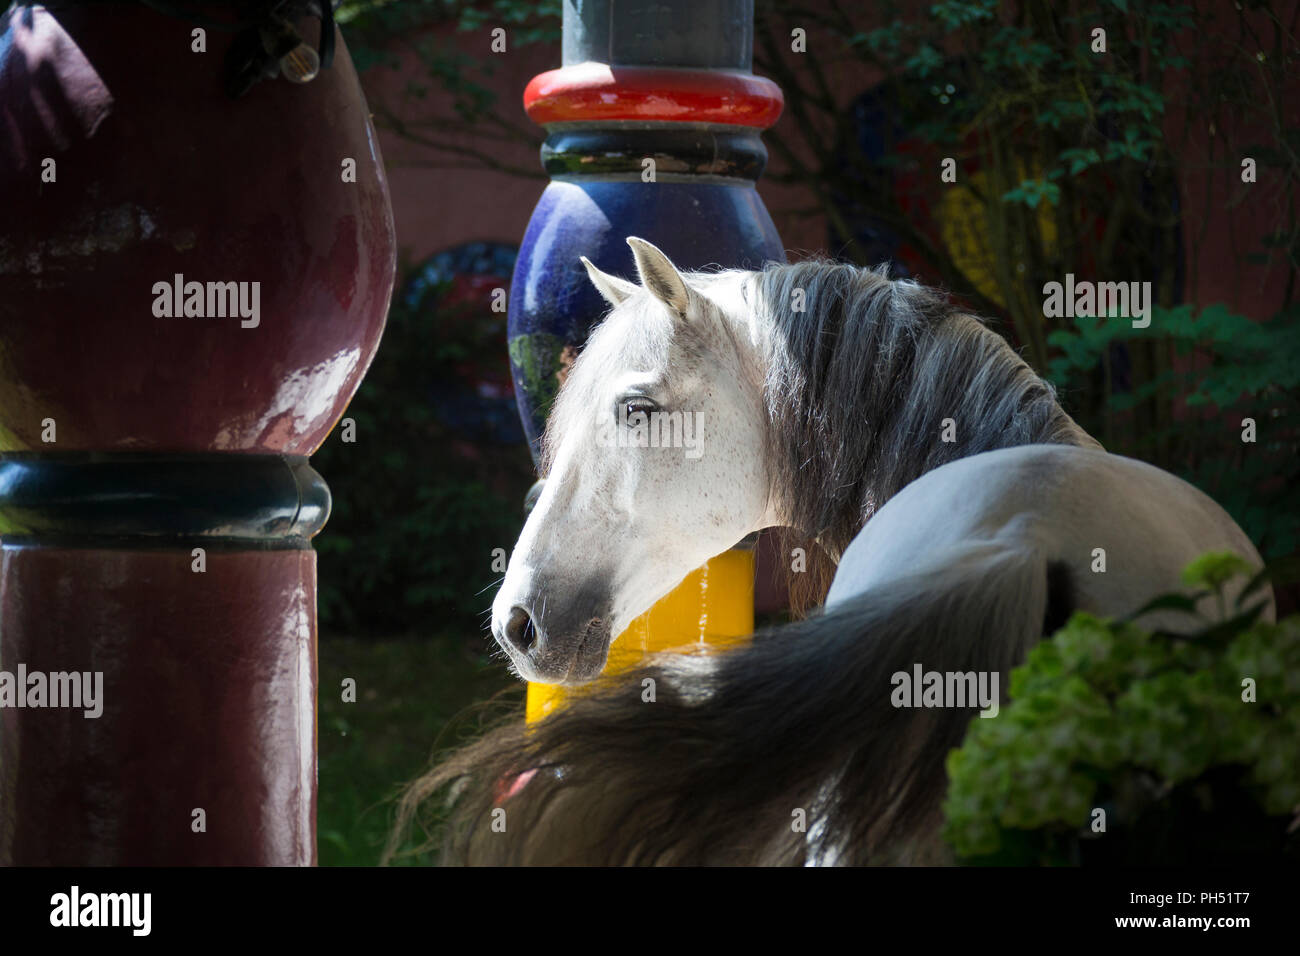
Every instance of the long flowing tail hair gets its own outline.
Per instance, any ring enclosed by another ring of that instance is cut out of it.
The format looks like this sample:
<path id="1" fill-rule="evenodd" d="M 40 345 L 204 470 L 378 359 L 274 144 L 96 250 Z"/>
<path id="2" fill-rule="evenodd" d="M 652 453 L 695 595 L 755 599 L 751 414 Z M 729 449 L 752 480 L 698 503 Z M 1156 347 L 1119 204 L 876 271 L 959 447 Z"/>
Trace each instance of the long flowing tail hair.
<path id="1" fill-rule="evenodd" d="M 998 672 L 1003 692 L 1009 672 L 1042 635 L 1049 602 L 1049 569 L 1041 553 L 1014 542 L 996 540 L 966 543 L 937 556 L 933 565 L 864 592 L 813 617 L 758 633 L 750 646 L 712 656 L 660 655 L 636 670 L 602 681 L 538 724 L 502 726 L 446 759 L 407 789 L 390 852 L 419 817 L 450 813 L 439 834 L 443 862 L 453 864 L 578 864 L 601 865 L 801 864 L 815 858 L 847 864 L 942 861 L 946 855 L 938 839 L 946 754 L 960 742 L 976 708 L 901 708 L 891 704 L 892 675 L 919 663 L 929 672 Z"/>

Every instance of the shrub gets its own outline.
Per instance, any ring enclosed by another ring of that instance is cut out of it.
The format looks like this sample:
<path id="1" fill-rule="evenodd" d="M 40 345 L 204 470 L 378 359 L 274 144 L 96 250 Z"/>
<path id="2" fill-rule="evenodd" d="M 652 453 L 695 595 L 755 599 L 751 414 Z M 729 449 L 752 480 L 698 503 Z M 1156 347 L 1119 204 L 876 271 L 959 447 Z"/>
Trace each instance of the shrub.
<path id="1" fill-rule="evenodd" d="M 1214 593 L 1224 610 L 1223 585 L 1243 569 L 1236 556 L 1214 554 L 1188 567 L 1186 581 L 1200 590 L 1193 596 L 1169 595 L 1145 608 L 1186 613 L 1190 626 L 1185 634 L 1143 630 L 1131 619 L 1105 620 L 1079 612 L 1054 637 L 1039 644 L 1010 678 L 1010 704 L 993 720 L 974 720 L 962 747 L 949 754 L 945 836 L 963 862 L 1023 865 L 1095 863 L 1154 864 L 1282 861 L 1300 856 L 1300 768 L 1300 615 L 1274 623 L 1260 621 L 1259 575 L 1229 616 L 1211 623 L 1192 610 L 1196 598 Z"/>

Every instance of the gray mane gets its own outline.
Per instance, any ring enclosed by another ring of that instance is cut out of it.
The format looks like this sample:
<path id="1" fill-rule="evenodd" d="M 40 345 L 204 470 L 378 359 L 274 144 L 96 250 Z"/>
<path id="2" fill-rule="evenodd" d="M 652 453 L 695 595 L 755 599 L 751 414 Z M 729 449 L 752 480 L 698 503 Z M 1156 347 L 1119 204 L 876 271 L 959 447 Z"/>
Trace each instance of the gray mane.
<path id="1" fill-rule="evenodd" d="M 940 294 L 911 281 L 890 280 L 881 271 L 822 261 L 788 264 L 770 263 L 747 284 L 746 296 L 770 321 L 774 347 L 766 382 L 766 401 L 771 423 L 767 453 L 774 479 L 774 493 L 795 528 L 813 537 L 837 559 L 875 510 L 911 481 L 950 461 L 993 449 L 1038 443 L 1098 446 L 1060 407 L 1050 384 L 1041 379 L 1001 337 L 955 307 Z M 941 441 L 944 418 L 956 420 L 956 442 Z M 803 311 L 796 311 L 796 290 L 802 290 Z"/>

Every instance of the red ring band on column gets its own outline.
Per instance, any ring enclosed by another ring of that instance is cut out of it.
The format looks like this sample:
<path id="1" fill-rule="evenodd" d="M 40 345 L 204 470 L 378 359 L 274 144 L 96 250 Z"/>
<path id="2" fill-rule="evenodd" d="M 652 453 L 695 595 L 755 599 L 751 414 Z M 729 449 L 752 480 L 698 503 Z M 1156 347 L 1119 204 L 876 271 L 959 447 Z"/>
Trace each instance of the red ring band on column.
<path id="1" fill-rule="evenodd" d="M 765 129 L 775 124 L 783 108 L 783 96 L 779 87 L 770 80 L 747 73 L 698 69 L 616 66 L 592 61 L 538 74 L 527 86 L 524 95 L 524 106 L 530 118 L 539 125 L 576 121 L 624 120 L 702 122 Z"/>

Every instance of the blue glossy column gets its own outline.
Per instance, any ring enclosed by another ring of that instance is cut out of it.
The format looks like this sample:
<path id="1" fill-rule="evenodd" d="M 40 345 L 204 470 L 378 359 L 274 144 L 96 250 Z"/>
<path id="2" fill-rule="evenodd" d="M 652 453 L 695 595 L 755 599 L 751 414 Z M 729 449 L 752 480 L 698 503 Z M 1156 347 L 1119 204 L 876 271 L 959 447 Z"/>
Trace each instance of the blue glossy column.
<path id="1" fill-rule="evenodd" d="M 547 415 L 565 372 L 606 307 L 590 283 L 578 257 L 586 256 L 603 271 L 636 279 L 627 235 L 650 239 L 684 269 L 712 264 L 756 268 L 768 260 L 785 260 L 782 243 L 755 186 L 768 157 L 759 133 L 777 120 L 783 103 L 779 87 L 751 73 L 753 0 L 671 0 L 652 3 L 565 2 L 563 68 L 536 76 L 525 92 L 525 109 L 547 132 L 541 160 L 551 179 L 529 223 L 516 265 L 509 304 L 509 351 L 521 417 L 536 458 Z M 628 666 L 645 650 L 697 642 L 731 641 L 752 629 L 753 559 L 747 549 L 713 560 L 614 643 L 610 667 Z M 556 698 L 554 691 L 530 688 L 530 717 L 540 717 Z"/>

